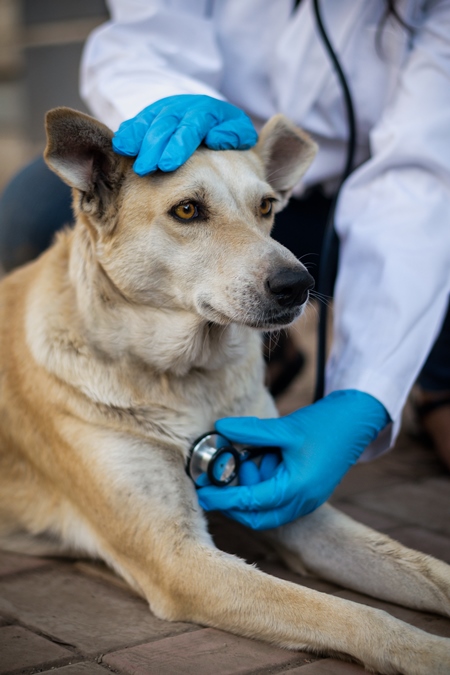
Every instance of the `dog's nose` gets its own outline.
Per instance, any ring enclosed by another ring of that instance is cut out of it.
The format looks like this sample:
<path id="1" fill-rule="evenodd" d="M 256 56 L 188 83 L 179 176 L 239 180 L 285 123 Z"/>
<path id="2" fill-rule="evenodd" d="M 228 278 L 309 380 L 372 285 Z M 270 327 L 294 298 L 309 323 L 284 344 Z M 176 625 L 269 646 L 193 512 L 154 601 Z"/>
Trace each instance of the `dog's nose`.
<path id="1" fill-rule="evenodd" d="M 314 278 L 305 270 L 296 271 L 291 268 L 287 268 L 278 271 L 266 279 L 266 286 L 269 292 L 281 307 L 291 307 L 298 306 L 307 301 L 309 292 L 314 286 Z"/>

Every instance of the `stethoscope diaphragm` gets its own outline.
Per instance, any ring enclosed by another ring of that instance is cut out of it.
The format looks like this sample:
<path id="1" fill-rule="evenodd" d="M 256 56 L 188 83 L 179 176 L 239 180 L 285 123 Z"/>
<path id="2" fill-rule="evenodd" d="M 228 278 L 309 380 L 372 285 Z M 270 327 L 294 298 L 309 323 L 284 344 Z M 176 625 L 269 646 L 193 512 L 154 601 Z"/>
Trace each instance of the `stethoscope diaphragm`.
<path id="1" fill-rule="evenodd" d="M 195 440 L 189 451 L 186 467 L 186 472 L 197 487 L 203 487 L 211 484 L 219 487 L 223 487 L 230 484 L 237 478 L 241 464 L 246 460 L 258 457 L 268 453 L 274 453 L 279 454 L 279 449 L 271 447 L 244 447 L 238 450 L 227 438 L 213 431 L 205 434 Z"/>

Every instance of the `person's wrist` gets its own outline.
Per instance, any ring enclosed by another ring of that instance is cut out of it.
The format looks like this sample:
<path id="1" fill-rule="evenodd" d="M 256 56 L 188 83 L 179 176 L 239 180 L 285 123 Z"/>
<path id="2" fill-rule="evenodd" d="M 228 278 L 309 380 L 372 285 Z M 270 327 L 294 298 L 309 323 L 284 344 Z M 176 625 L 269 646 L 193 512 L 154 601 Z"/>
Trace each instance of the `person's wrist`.
<path id="1" fill-rule="evenodd" d="M 335 390 L 309 406 L 300 409 L 285 418 L 280 418 L 291 431 L 291 436 L 297 447 L 302 445 L 301 439 L 324 448 L 335 447 L 342 447 L 344 454 L 352 455 L 355 461 L 369 444 L 376 438 L 379 433 L 390 421 L 389 415 L 383 404 L 373 396 L 359 390 Z"/>
<path id="2" fill-rule="evenodd" d="M 385 407 L 377 398 L 363 391 L 354 389 L 336 391 L 329 394 L 330 402 L 337 405 L 336 427 L 343 445 L 347 444 L 351 456 L 355 462 L 378 436 L 390 421 L 390 417 Z"/>
<path id="3" fill-rule="evenodd" d="M 346 399 L 348 404 L 355 408 L 355 413 L 359 412 L 369 414 L 372 416 L 374 423 L 378 426 L 380 432 L 391 420 L 391 419 L 387 410 L 381 401 L 372 395 L 360 390 L 354 389 L 349 389 L 345 390 L 338 390 L 329 394 L 330 396 L 342 394 Z"/>

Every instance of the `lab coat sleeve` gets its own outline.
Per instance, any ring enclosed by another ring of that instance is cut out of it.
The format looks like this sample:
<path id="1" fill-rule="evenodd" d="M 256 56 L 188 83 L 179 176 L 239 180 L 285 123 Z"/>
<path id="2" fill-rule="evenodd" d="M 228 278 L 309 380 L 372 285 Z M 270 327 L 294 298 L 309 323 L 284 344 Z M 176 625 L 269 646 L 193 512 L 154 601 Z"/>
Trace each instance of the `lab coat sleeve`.
<path id="1" fill-rule="evenodd" d="M 121 122 L 132 117 L 153 102 L 167 96 L 178 94 L 205 94 L 218 98 L 222 98 L 218 91 L 221 78 L 222 63 L 211 18 L 208 15 L 208 0 L 109 0 L 111 19 L 94 31 L 88 39 L 84 50 L 81 67 L 81 95 L 94 115 L 115 131 Z"/>
<path id="2" fill-rule="evenodd" d="M 336 226 L 341 241 L 339 271 L 335 291 L 335 317 L 333 346 L 327 369 L 327 391 L 354 388 L 371 394 L 383 403 L 394 422 L 366 452 L 366 459 L 387 449 L 398 432 L 402 407 L 438 333 L 444 317 L 450 289 L 450 2 L 442 1 L 431 4 L 430 14 L 414 37 L 413 47 L 401 70 L 395 91 L 380 120 L 371 133 L 371 159 L 352 174 L 343 188 L 337 209 Z"/>

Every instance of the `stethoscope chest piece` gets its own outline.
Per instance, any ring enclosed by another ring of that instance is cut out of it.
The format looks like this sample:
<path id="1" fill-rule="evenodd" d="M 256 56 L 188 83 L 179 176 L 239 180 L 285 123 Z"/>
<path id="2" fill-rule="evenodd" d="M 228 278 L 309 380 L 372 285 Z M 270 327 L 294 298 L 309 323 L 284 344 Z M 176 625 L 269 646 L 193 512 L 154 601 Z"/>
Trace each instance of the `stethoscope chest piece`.
<path id="1" fill-rule="evenodd" d="M 198 488 L 210 485 L 221 487 L 228 485 L 238 478 L 239 471 L 241 464 L 247 460 L 251 459 L 258 463 L 260 458 L 267 454 L 274 454 L 278 456 L 278 463 L 281 459 L 280 449 L 275 447 L 238 446 L 239 450 L 225 437 L 215 432 L 208 432 L 194 441 L 189 451 L 186 467 L 186 472 Z"/>
<path id="2" fill-rule="evenodd" d="M 196 440 L 190 449 L 187 462 L 186 471 L 197 487 L 202 487 L 209 484 L 220 486 L 224 486 L 229 484 L 237 477 L 240 465 L 244 458 L 236 449 L 227 438 L 214 432 L 209 432 Z"/>

